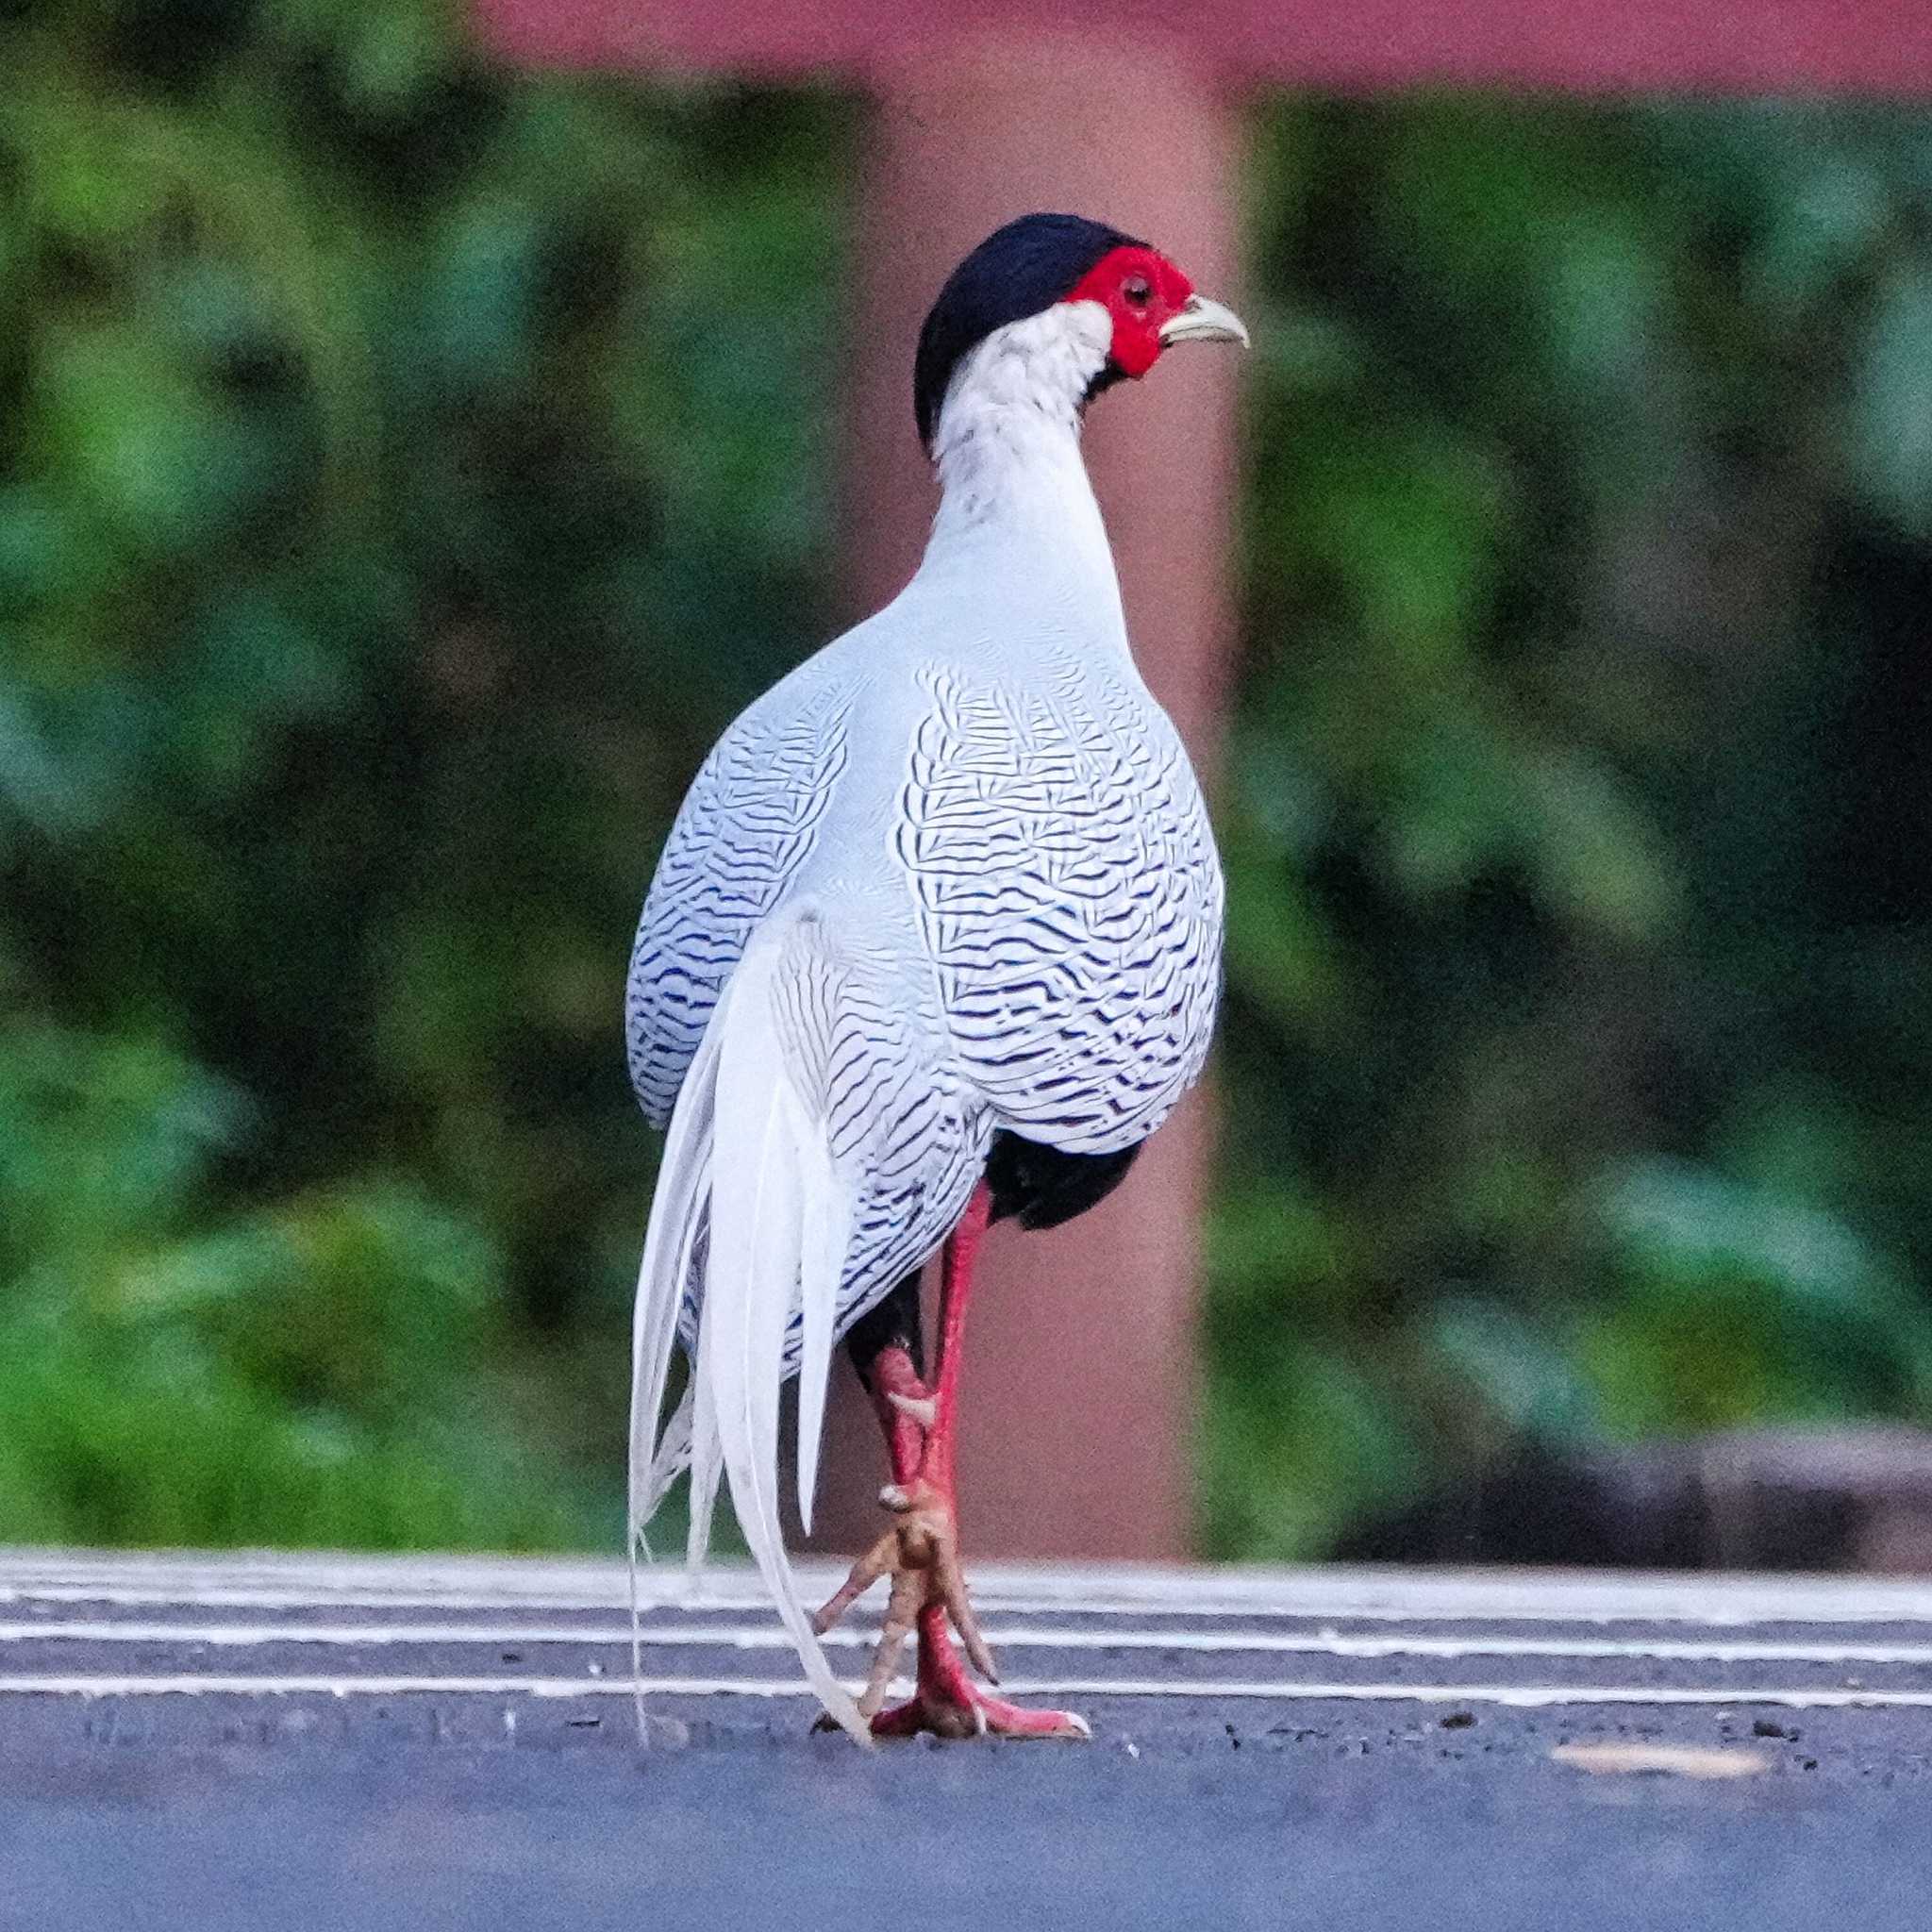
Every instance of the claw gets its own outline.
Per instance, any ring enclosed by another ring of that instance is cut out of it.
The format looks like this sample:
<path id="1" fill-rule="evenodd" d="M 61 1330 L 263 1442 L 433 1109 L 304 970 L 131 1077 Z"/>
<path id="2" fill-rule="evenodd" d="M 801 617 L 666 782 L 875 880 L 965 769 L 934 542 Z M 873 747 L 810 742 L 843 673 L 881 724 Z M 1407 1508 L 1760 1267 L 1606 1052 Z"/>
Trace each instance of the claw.
<path id="1" fill-rule="evenodd" d="M 870 1720 L 881 1707 L 908 1640 L 912 1636 L 924 1597 L 924 1586 L 917 1572 L 903 1570 L 895 1574 L 887 1610 L 866 1686 L 857 1704 L 861 1714 Z"/>
<path id="2" fill-rule="evenodd" d="M 974 1668 L 991 1683 L 997 1686 L 1001 1681 L 995 1659 L 983 1636 L 970 1600 L 955 1544 L 949 1538 L 937 1543 L 934 1567 L 938 1592 Z"/>
<path id="3" fill-rule="evenodd" d="M 880 1576 L 895 1570 L 898 1555 L 898 1532 L 890 1529 L 862 1556 L 854 1563 L 846 1580 L 812 1619 L 814 1631 L 821 1636 L 826 1634 Z"/>
<path id="4" fill-rule="evenodd" d="M 937 1401 L 930 1397 L 913 1397 L 893 1390 L 887 1390 L 885 1398 L 902 1414 L 918 1424 L 924 1429 L 929 1432 L 937 1425 Z"/>

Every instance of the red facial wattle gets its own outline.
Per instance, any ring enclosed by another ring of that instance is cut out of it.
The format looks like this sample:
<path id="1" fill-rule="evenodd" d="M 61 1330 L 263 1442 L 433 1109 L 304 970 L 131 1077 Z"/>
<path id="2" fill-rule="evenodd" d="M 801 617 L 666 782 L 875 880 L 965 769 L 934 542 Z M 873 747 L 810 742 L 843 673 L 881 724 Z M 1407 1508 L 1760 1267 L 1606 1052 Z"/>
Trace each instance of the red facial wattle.
<path id="1" fill-rule="evenodd" d="M 1110 358 L 1125 376 L 1142 377 L 1161 354 L 1160 327 L 1181 309 L 1194 291 L 1188 275 L 1154 249 L 1124 245 L 1107 253 L 1069 292 L 1067 301 L 1095 301 L 1108 310 L 1112 325 Z"/>

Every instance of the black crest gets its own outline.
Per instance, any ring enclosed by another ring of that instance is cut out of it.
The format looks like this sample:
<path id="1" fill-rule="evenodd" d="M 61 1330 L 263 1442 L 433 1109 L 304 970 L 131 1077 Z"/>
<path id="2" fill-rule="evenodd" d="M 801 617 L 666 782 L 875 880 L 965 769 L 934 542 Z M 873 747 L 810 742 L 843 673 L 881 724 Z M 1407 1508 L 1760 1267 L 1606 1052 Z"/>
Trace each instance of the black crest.
<path id="1" fill-rule="evenodd" d="M 1107 225 L 1066 214 L 1034 213 L 1006 224 L 972 251 L 949 275 L 922 328 L 915 360 L 913 403 L 922 442 L 929 449 L 947 387 L 960 359 L 996 328 L 1041 312 L 1065 296 L 1099 260 L 1117 247 L 1145 245 Z"/>

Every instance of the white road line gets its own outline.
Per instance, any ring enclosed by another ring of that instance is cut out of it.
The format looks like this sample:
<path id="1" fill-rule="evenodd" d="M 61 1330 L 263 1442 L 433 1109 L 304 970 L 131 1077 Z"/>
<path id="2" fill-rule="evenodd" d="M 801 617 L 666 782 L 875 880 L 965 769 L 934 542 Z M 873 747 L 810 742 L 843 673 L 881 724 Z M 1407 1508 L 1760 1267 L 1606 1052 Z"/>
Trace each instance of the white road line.
<path id="1" fill-rule="evenodd" d="M 1141 1611 L 1199 1617 L 1267 1614 L 1345 1621 L 1656 1622 L 1714 1626 L 1789 1623 L 1932 1623 L 1932 1584 L 1898 1579 L 1321 1569 L 1270 1570 L 1113 1566 L 1055 1568 L 1007 1564 L 975 1567 L 976 1596 L 985 1607 L 1022 1613 L 1044 1610 Z M 154 1606 L 208 1604 L 242 1608 L 622 1609 L 626 1600 L 623 1564 L 581 1559 L 157 1556 L 0 1551 L 0 1601 L 94 1602 Z M 742 1567 L 724 1565 L 700 1598 L 688 1595 L 680 1574 L 645 1571 L 644 1598 L 653 1607 L 737 1609 L 762 1606 L 763 1599 Z M 803 1587 L 833 1589 L 843 1569 L 816 1559 L 799 1565 Z"/>
<path id="2" fill-rule="evenodd" d="M 1521 1708 L 1610 1706 L 1774 1707 L 1784 1708 L 1932 1708 L 1932 1692 L 1862 1689 L 1759 1687 L 1726 1690 L 1706 1687 L 1296 1684 L 1218 1681 L 1192 1683 L 1142 1679 L 1067 1678 L 1013 1681 L 1001 1687 L 1008 1695 L 1035 1698 L 1238 1700 L 1291 1704 L 1340 1702 L 1485 1705 Z M 571 1700 L 633 1696 L 629 1677 L 586 1679 L 503 1676 L 283 1677 L 91 1674 L 87 1675 L 0 1675 L 0 1696 L 40 1695 L 90 1699 L 169 1696 L 324 1696 L 339 1699 L 429 1694 Z M 643 1679 L 644 1697 L 737 1697 L 808 1701 L 811 1693 L 797 1682 L 775 1679 L 666 1676 Z"/>
<path id="3" fill-rule="evenodd" d="M 100 1604 L 122 1607 L 206 1607 L 265 1610 L 367 1609 L 395 1611 L 421 1609 L 481 1612 L 528 1610 L 609 1612 L 625 1608 L 624 1590 L 574 1592 L 561 1590 L 532 1594 L 480 1594 L 461 1591 L 346 1589 L 321 1593 L 312 1589 L 187 1583 L 166 1587 L 134 1584 L 53 1580 L 0 1585 L 0 1603 Z M 701 1596 L 641 1591 L 640 1607 L 646 1610 L 665 1609 L 739 1611 L 769 1607 L 770 1598 L 752 1591 L 708 1592 Z M 824 1588 L 828 1595 L 839 1579 L 829 1579 Z M 812 1595 L 812 1588 L 802 1579 L 804 1594 Z"/>
<path id="4" fill-rule="evenodd" d="M 1372 1604 L 1339 1593 L 1287 1602 L 1212 1602 L 1207 1590 L 1171 1603 L 1055 1594 L 1009 1593 L 974 1581 L 974 1604 L 994 1614 L 1184 1615 L 1204 1619 L 1274 1617 L 1360 1623 L 1456 1623 L 1562 1624 L 1602 1627 L 1629 1623 L 1675 1624 L 1710 1629 L 1781 1624 L 1932 1624 L 1932 1596 L 1915 1591 L 1912 1601 L 1827 1607 L 1816 1599 L 1715 1599 L 1701 1611 L 1687 1600 L 1627 1601 L 1588 1608 L 1557 1599 L 1538 1607 L 1431 1600 Z M 0 1604 L 104 1605 L 117 1608 L 323 1611 L 347 1609 L 388 1611 L 608 1613 L 625 1609 L 623 1589 L 572 1593 L 560 1591 L 510 1596 L 456 1591 L 345 1590 L 318 1595 L 313 1590 L 221 1585 L 158 1587 L 49 1581 L 0 1585 Z M 768 1610 L 771 1599 L 757 1590 L 712 1589 L 697 1595 L 673 1590 L 640 1593 L 641 1609 L 737 1613 Z M 844 1574 L 800 1569 L 802 1595 L 830 1594 Z"/>
<path id="5" fill-rule="evenodd" d="M 221 1608 L 261 1611 L 364 1609 L 395 1612 L 416 1609 L 478 1613 L 529 1611 L 608 1613 L 626 1607 L 624 1590 L 574 1593 L 561 1591 L 525 1596 L 434 1591 L 344 1590 L 320 1594 L 313 1591 L 264 1586 L 160 1587 L 67 1581 L 0 1584 L 0 1604 L 106 1605 L 116 1608 Z M 759 1588 L 713 1587 L 694 1593 L 676 1587 L 640 1590 L 641 1610 L 733 1613 L 770 1610 L 772 1599 Z M 975 1579 L 972 1596 L 980 1607 L 1019 1614 L 1049 1613 L 1108 1615 L 1161 1610 L 1162 1606 L 1008 1594 L 980 1587 Z M 798 1574 L 803 1596 L 828 1596 L 844 1579 L 844 1571 L 817 1573 L 801 1565 Z M 1172 1613 L 1203 1617 L 1267 1615 L 1267 1609 L 1191 1602 L 1174 1605 Z M 1395 1612 L 1360 1613 L 1328 1607 L 1329 1616 L 1392 1618 Z"/>
<path id="6" fill-rule="evenodd" d="M 1496 1657 L 1588 1660 L 1651 1659 L 1665 1661 L 1932 1667 L 1932 1645 L 1665 1639 L 1539 1639 L 1506 1636 L 1351 1635 L 1337 1633 L 1175 1631 L 1118 1628 L 1067 1630 L 993 1625 L 986 1633 L 995 1650 L 1140 1651 L 1328 1657 L 1362 1659 Z M 631 1634 L 625 1625 L 483 1626 L 474 1624 L 242 1624 L 99 1621 L 0 1623 L 0 1645 L 68 1641 L 245 1648 L 276 1644 L 383 1648 L 413 1644 L 489 1647 L 574 1645 L 589 1648 L 627 1648 Z M 778 1625 L 644 1625 L 638 1635 L 645 1649 L 699 1648 L 790 1652 L 793 1640 Z M 829 1646 L 870 1647 L 877 1633 L 862 1624 L 837 1627 L 822 1640 Z"/>

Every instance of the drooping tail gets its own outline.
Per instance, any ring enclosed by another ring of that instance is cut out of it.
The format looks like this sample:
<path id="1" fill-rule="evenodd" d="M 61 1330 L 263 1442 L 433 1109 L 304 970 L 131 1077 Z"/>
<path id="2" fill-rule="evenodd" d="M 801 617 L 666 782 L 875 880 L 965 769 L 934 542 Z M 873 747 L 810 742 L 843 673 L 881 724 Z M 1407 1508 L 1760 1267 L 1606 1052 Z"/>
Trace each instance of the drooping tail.
<path id="1" fill-rule="evenodd" d="M 784 1546 L 777 1502 L 779 1396 L 786 1339 L 795 1308 L 802 1322 L 797 1454 L 801 1515 L 808 1528 L 837 1307 L 853 1217 L 852 1194 L 834 1159 L 821 1102 L 785 1015 L 801 1010 L 784 992 L 824 963 L 812 916 L 780 914 L 756 932 L 719 999 L 673 1112 L 641 1267 L 633 1326 L 629 1545 L 633 1573 L 644 1528 L 682 1466 L 691 1467 L 691 1561 L 702 1561 L 720 1473 L 727 1479 L 741 1527 L 803 1659 L 808 1679 L 830 1714 L 857 1739 L 871 1740 L 854 1700 L 834 1677 L 796 1588 Z M 677 1332 L 679 1306 L 694 1267 L 703 1273 L 697 1351 L 683 1402 L 652 1445 Z"/>

